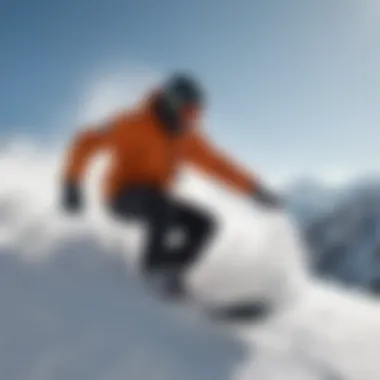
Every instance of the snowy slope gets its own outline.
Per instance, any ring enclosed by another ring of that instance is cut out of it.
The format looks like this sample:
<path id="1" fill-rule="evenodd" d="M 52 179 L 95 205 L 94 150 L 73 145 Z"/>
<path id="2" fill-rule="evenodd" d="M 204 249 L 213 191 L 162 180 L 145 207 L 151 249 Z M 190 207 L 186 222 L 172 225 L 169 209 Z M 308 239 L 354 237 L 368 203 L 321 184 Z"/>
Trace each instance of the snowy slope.
<path id="1" fill-rule="evenodd" d="M 67 237 L 50 247 L 51 257 L 45 261 L 31 262 L 19 255 L 3 253 L 0 257 L 0 299 L 2 305 L 0 335 L 0 376 L 5 379 L 133 379 L 207 379 L 211 378 L 230 379 L 236 366 L 245 361 L 245 349 L 243 344 L 235 339 L 222 336 L 206 326 L 177 317 L 155 300 L 149 298 L 123 270 L 123 262 L 115 258 L 106 257 L 104 249 L 100 248 L 95 234 L 84 234 L 77 238 Z"/>
<path id="2" fill-rule="evenodd" d="M 2 236 L 0 250 L 0 377 L 6 379 L 96 379 L 202 379 L 273 380 L 277 379 L 376 380 L 380 378 L 380 367 L 377 357 L 380 347 L 380 306 L 373 300 L 325 285 L 317 284 L 308 277 L 303 267 L 303 248 L 289 220 L 283 215 L 266 215 L 200 181 L 185 180 L 178 190 L 179 196 L 190 197 L 219 213 L 222 220 L 222 235 L 211 245 L 206 257 L 189 277 L 189 285 L 202 300 L 227 302 L 238 297 L 264 296 L 277 307 L 269 319 L 258 325 L 224 327 L 212 324 L 195 311 L 191 312 L 162 304 L 145 292 L 135 277 L 134 268 L 142 238 L 140 226 L 116 226 L 97 210 L 75 220 L 64 219 L 55 208 L 54 180 L 57 167 L 54 159 L 21 153 L 0 158 L 0 175 L 4 180 L 0 195 L 0 231 Z"/>

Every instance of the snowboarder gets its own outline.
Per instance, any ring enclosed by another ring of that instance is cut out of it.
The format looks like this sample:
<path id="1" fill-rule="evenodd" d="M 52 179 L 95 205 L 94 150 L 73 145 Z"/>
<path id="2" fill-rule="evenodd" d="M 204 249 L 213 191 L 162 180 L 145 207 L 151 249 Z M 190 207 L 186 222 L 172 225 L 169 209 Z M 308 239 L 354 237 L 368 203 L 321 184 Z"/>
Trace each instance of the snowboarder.
<path id="1" fill-rule="evenodd" d="M 253 176 L 234 164 L 210 143 L 198 126 L 205 103 L 203 90 L 197 81 L 186 73 L 173 75 L 165 81 L 157 91 L 152 91 L 140 106 L 116 116 L 98 129 L 81 132 L 74 140 L 68 150 L 68 155 L 63 174 L 63 205 L 67 211 L 74 213 L 79 212 L 84 205 L 81 183 L 88 161 L 93 155 L 101 150 L 108 150 L 111 154 L 111 161 L 104 184 L 105 202 L 112 215 L 122 220 L 138 218 L 147 223 L 148 235 L 141 265 L 141 271 L 147 280 L 159 280 L 162 291 L 167 295 L 181 295 L 184 291 L 184 273 L 196 261 L 215 231 L 215 223 L 211 215 L 193 205 L 174 200 L 168 191 L 180 164 L 186 162 L 194 165 L 211 176 L 222 181 L 241 193 L 269 208 L 281 208 L 280 198 L 267 188 Z M 186 233 L 186 240 L 178 247 L 172 247 L 166 243 L 167 232 L 173 227 L 183 229 Z"/>

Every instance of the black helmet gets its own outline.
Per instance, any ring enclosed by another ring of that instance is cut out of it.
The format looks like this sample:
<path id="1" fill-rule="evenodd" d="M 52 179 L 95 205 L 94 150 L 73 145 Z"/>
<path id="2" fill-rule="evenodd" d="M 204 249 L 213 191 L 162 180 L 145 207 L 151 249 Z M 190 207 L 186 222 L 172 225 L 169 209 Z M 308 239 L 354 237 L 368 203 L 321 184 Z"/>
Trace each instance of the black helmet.
<path id="1" fill-rule="evenodd" d="M 167 79 L 162 88 L 162 95 L 167 103 L 173 110 L 177 110 L 183 106 L 189 104 L 202 106 L 204 102 L 204 97 L 203 90 L 197 81 L 188 74 L 183 73 L 179 73 L 173 75 Z"/>

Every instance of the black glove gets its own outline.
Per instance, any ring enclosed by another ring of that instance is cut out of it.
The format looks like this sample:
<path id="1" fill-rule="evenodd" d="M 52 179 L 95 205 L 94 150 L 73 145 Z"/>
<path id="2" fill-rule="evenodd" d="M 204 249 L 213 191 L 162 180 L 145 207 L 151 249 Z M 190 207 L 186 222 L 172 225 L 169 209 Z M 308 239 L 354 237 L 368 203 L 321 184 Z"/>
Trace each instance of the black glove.
<path id="1" fill-rule="evenodd" d="M 77 213 L 81 211 L 83 207 L 83 202 L 81 190 L 78 184 L 71 182 L 66 182 L 64 185 L 63 190 L 63 194 L 62 205 L 65 210 L 71 213 Z"/>
<path id="2" fill-rule="evenodd" d="M 270 190 L 261 185 L 260 185 L 255 188 L 255 189 L 252 195 L 253 200 L 261 205 L 266 208 L 273 209 L 282 209 L 284 206 L 284 201 L 276 194 Z"/>

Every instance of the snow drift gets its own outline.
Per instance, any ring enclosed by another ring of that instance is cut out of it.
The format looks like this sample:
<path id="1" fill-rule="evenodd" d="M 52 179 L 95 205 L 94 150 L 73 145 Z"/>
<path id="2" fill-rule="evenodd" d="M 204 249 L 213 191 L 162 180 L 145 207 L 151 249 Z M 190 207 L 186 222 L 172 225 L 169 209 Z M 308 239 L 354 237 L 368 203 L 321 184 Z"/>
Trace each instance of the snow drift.
<path id="1" fill-rule="evenodd" d="M 190 288 L 201 300 L 225 302 L 245 297 L 264 297 L 275 306 L 274 313 L 266 320 L 256 325 L 226 326 L 213 324 L 196 311 L 166 305 L 149 295 L 135 278 L 135 263 L 143 236 L 141 226 L 120 226 L 107 219 L 96 206 L 80 219 L 64 218 L 55 207 L 57 196 L 55 185 L 57 160 L 31 152 L 10 150 L 0 158 L 0 176 L 4 179 L 0 193 L 0 303 L 0 377 L 6 379 L 96 379 L 170 379 L 272 380 L 276 379 L 377 380 L 380 376 L 377 354 L 380 348 L 380 306 L 373 300 L 322 284 L 308 278 L 303 261 L 303 248 L 291 223 L 285 215 L 265 215 L 245 203 L 191 176 L 183 179 L 177 188 L 176 196 L 189 197 L 218 213 L 221 223 L 221 234 L 211 245 L 204 260 L 193 270 L 188 279 Z M 97 179 L 90 176 L 89 187 Z"/>

